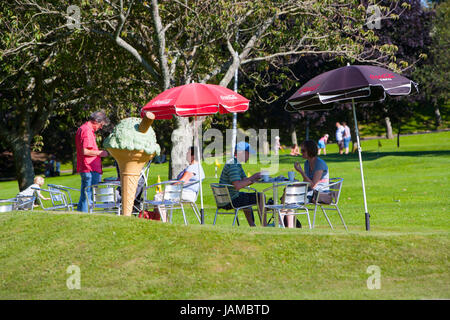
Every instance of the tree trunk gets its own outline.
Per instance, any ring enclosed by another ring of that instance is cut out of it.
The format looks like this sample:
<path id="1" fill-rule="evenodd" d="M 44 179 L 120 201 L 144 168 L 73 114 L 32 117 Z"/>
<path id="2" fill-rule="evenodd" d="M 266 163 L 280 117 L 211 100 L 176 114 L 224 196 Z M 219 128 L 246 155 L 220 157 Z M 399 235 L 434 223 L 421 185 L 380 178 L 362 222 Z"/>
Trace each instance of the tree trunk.
<path id="1" fill-rule="evenodd" d="M 33 164 L 31 158 L 30 143 L 30 139 L 29 135 L 23 134 L 22 138 L 18 138 L 14 139 L 11 143 L 16 171 L 16 176 L 18 180 L 19 188 L 20 192 L 25 189 L 32 184 L 35 176 Z"/>
<path id="2" fill-rule="evenodd" d="M 295 126 L 292 125 L 291 128 L 291 137 L 292 145 L 298 145 L 296 130 Z"/>
<path id="3" fill-rule="evenodd" d="M 437 129 L 440 125 L 441 127 L 442 122 L 442 118 L 440 112 L 439 106 L 436 106 L 435 109 L 434 114 L 435 112 L 435 122 Z"/>
<path id="4" fill-rule="evenodd" d="M 73 175 L 77 173 L 77 157 L 76 148 L 72 153 L 72 173 Z"/>
<path id="5" fill-rule="evenodd" d="M 177 117 L 177 127 L 172 133 L 171 139 L 172 143 L 171 158 L 172 178 L 174 179 L 188 164 L 186 157 L 186 154 L 189 147 L 193 145 L 193 132 L 192 127 L 187 117 Z"/>
<path id="6" fill-rule="evenodd" d="M 392 125 L 389 117 L 385 117 L 386 133 L 386 138 L 388 139 L 392 139 L 394 138 L 392 129 Z"/>

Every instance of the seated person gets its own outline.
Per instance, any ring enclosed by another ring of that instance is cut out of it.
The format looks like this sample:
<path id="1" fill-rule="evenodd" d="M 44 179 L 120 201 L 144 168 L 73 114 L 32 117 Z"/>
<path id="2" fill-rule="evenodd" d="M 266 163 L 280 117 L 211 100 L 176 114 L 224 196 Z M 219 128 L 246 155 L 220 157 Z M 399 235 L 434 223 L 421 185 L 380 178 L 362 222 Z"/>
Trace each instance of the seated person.
<path id="1" fill-rule="evenodd" d="M 299 149 L 297 144 L 294 144 L 294 146 L 292 146 L 291 150 L 290 155 L 295 156 L 300 154 Z"/>
<path id="2" fill-rule="evenodd" d="M 40 188 L 44 185 L 45 179 L 41 176 L 36 176 L 34 179 L 34 184 L 31 185 L 27 188 L 17 194 L 18 197 L 31 197 L 36 193 L 38 197 L 44 200 L 50 200 L 50 198 L 47 198 L 42 195 L 39 190 L 32 189 L 35 188 Z"/>
<path id="3" fill-rule="evenodd" d="M 197 196 L 200 186 L 197 182 L 206 178 L 202 167 L 198 164 L 196 152 L 194 146 L 189 148 L 186 157 L 189 163 L 188 167 L 187 167 L 178 174 L 177 179 L 184 182 L 182 196 L 182 200 L 194 202 Z M 199 172 L 199 167 L 200 169 L 200 175 Z"/>
<path id="4" fill-rule="evenodd" d="M 237 142 L 235 150 L 234 157 L 226 163 L 222 171 L 219 181 L 220 184 L 229 184 L 234 186 L 234 188 L 229 187 L 229 192 L 233 207 L 239 207 L 253 204 L 257 205 L 257 194 L 249 192 L 239 192 L 239 190 L 254 183 L 261 178 L 260 171 L 249 177 L 247 177 L 242 167 L 241 162 L 247 162 L 249 158 L 250 154 L 255 154 L 255 152 L 248 143 L 242 141 L 238 143 Z M 255 224 L 252 209 L 250 208 L 244 210 L 245 216 L 250 226 L 255 226 Z M 260 205 L 258 209 L 260 216 L 264 209 L 262 201 L 259 201 Z M 226 210 L 230 210 L 232 208 L 230 203 L 229 205 L 222 207 Z"/>
<path id="5" fill-rule="evenodd" d="M 197 159 L 196 151 L 194 145 L 188 149 L 186 156 L 187 161 L 188 160 L 189 164 L 186 168 L 179 173 L 176 180 L 184 181 L 181 201 L 186 201 L 195 202 L 201 184 L 197 182 L 205 179 L 205 174 L 201 165 L 199 166 Z M 159 210 L 156 206 L 153 210 L 157 212 L 159 211 L 162 221 L 166 222 L 166 211 L 162 206 Z M 158 201 L 162 201 L 163 193 L 159 192 L 155 195 L 154 200 Z M 199 167 L 201 172 L 199 174 Z"/>
<path id="6" fill-rule="evenodd" d="M 302 158 L 306 159 L 303 170 L 299 162 L 294 163 L 294 167 L 302 176 L 304 182 L 310 182 L 310 190 L 308 193 L 308 200 L 311 201 L 313 196 L 313 191 L 316 190 L 326 191 L 328 189 L 325 186 L 329 184 L 329 171 L 325 161 L 318 157 L 318 149 L 317 145 L 314 141 L 310 140 L 306 140 L 300 145 L 300 149 Z M 294 227 L 294 216 L 287 216 L 287 227 L 290 228 Z"/>

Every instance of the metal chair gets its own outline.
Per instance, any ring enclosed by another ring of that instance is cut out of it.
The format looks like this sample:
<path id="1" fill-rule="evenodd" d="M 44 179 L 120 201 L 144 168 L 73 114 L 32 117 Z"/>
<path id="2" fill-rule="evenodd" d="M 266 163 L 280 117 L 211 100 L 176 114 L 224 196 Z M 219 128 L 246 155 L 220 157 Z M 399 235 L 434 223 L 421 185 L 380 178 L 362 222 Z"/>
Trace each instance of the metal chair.
<path id="1" fill-rule="evenodd" d="M 172 224 L 173 210 L 180 209 L 182 210 L 185 225 L 188 225 L 187 220 L 182 201 L 181 201 L 183 186 L 183 181 L 175 180 L 170 180 L 151 185 L 145 188 L 144 189 L 144 198 L 143 205 L 144 209 L 149 206 L 157 207 L 160 213 L 164 212 L 166 210 L 170 210 L 169 220 L 167 217 L 161 217 L 164 223 L 168 220 Z M 148 199 L 150 192 L 147 191 L 157 187 L 162 187 L 162 193 L 158 196 L 154 197 L 157 199 Z"/>
<path id="2" fill-rule="evenodd" d="M 309 184 L 308 182 L 289 182 L 276 185 L 278 187 L 282 186 L 285 187 L 284 193 L 281 204 L 265 204 L 265 209 L 271 210 L 279 216 L 279 222 L 282 227 L 285 227 L 284 222 L 284 217 L 293 215 L 294 216 L 304 214 L 307 216 L 309 228 L 312 228 L 310 220 L 309 211 L 306 206 L 307 200 L 307 196 Z M 266 191 L 273 188 L 269 188 L 263 191 Z"/>
<path id="3" fill-rule="evenodd" d="M 198 200 L 198 195 L 199 193 L 197 191 L 195 199 L 192 201 L 187 200 L 182 197 L 181 202 L 184 204 L 189 204 L 194 212 L 199 223 L 201 224 L 200 212 L 196 204 L 197 198 Z M 200 182 L 201 181 L 197 181 L 192 183 L 184 185 L 183 186 L 183 190 L 187 187 L 195 184 L 199 184 Z"/>
<path id="4" fill-rule="evenodd" d="M 98 209 L 97 211 L 111 213 L 116 213 L 116 215 L 120 215 L 121 209 L 121 203 L 118 199 L 119 192 L 116 190 L 119 186 L 118 184 L 106 183 L 100 183 L 98 184 L 89 186 L 85 188 L 85 192 L 88 203 L 88 212 L 92 213 Z M 88 190 L 91 189 L 92 201 L 89 199 Z"/>
<path id="5" fill-rule="evenodd" d="M 4 199 L 0 200 L 0 213 L 5 212 L 9 212 L 15 210 L 16 206 L 17 199 L 15 198 L 12 198 L 8 199 Z"/>
<path id="6" fill-rule="evenodd" d="M 68 203 L 67 199 L 64 193 L 58 190 L 52 189 L 53 190 L 47 189 L 45 189 L 34 187 L 31 188 L 35 190 L 36 198 L 38 199 L 41 209 L 46 211 L 51 210 L 67 210 L 71 212 L 72 208 Z M 46 206 L 46 204 L 39 196 L 36 191 L 40 193 L 44 192 L 49 194 L 52 205 L 50 206 Z"/>
<path id="7" fill-rule="evenodd" d="M 56 190 L 65 193 L 66 197 L 67 201 L 68 199 L 68 204 L 72 209 L 72 210 L 77 208 L 77 203 L 74 203 L 72 199 L 71 191 L 75 191 L 80 192 L 82 191 L 79 189 L 74 188 L 65 186 L 52 184 L 48 184 L 48 189 L 51 190 Z"/>
<path id="8" fill-rule="evenodd" d="M 36 197 L 35 195 L 29 196 L 16 195 L 16 203 L 15 210 L 29 210 L 33 211 Z"/>
<path id="9" fill-rule="evenodd" d="M 143 210 L 143 189 L 148 186 L 148 176 L 150 171 L 150 167 L 152 163 L 152 159 L 146 163 L 146 164 L 142 170 L 141 169 L 140 175 L 138 180 L 138 184 L 136 192 L 136 196 L 135 201 L 133 205 L 133 210 L 132 214 L 137 216 L 139 212 Z M 117 173 L 117 177 L 104 178 L 104 182 L 107 183 L 116 184 L 120 186 L 120 171 L 117 162 L 115 162 L 115 165 Z M 119 196 L 121 193 L 119 191 Z"/>
<path id="10" fill-rule="evenodd" d="M 229 193 L 229 188 L 234 188 L 234 185 L 213 183 L 214 184 L 210 184 L 214 197 L 216 203 L 216 207 L 217 207 L 213 223 L 215 225 L 217 218 L 219 214 L 234 214 L 233 227 L 236 222 L 239 227 L 238 214 L 239 210 L 247 209 L 248 208 L 252 209 L 253 206 L 257 206 L 257 204 L 247 205 L 248 206 L 234 207 L 234 206 L 231 200 L 231 197 Z M 240 191 L 244 190 L 248 190 L 256 193 L 257 191 L 256 189 L 249 187 L 241 188 Z M 234 212 L 229 212 L 230 210 L 234 210 Z M 219 211 L 224 210 L 226 211 Z"/>
<path id="11" fill-rule="evenodd" d="M 329 184 L 321 188 L 324 189 L 329 189 L 326 191 L 319 191 L 321 190 L 316 191 L 313 200 L 309 205 L 315 205 L 314 211 L 313 228 L 315 224 L 316 213 L 318 205 L 320 207 L 328 223 L 332 229 L 334 229 L 326 213 L 326 210 L 333 210 L 337 211 L 344 226 L 347 232 L 348 230 L 338 206 L 341 190 L 342 190 L 343 178 L 331 178 Z M 320 203 L 320 195 L 326 193 L 331 193 L 331 203 Z"/>

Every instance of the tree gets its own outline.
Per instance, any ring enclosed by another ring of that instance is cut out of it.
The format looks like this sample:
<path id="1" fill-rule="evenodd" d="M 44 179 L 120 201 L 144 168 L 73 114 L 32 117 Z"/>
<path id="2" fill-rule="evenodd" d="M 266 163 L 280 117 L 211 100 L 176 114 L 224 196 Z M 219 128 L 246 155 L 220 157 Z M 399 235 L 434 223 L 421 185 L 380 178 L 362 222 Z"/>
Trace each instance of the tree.
<path id="1" fill-rule="evenodd" d="M 60 101 L 71 93 L 59 90 L 65 80 L 61 66 L 64 62 L 59 59 L 57 52 L 67 44 L 69 40 L 63 30 L 52 27 L 59 24 L 59 16 L 43 15 L 36 16 L 25 4 L 17 3 L 1 2 L 0 7 L 1 16 L 0 33 L 1 52 L 0 59 L 0 94 L 2 98 L 0 104 L 0 137 L 13 151 L 15 166 L 20 190 L 24 189 L 33 182 L 34 172 L 31 160 L 30 149 L 34 136 L 42 130 L 48 117 L 54 110 Z"/>
<path id="2" fill-rule="evenodd" d="M 59 157 L 65 160 L 74 154 L 74 137 L 77 127 L 86 120 L 89 114 L 96 109 L 105 109 L 113 120 L 132 115 L 137 115 L 150 90 L 154 85 L 141 77 L 144 72 L 124 58 L 125 52 L 113 52 L 111 43 L 76 29 L 68 28 L 65 14 L 67 7 L 58 1 L 50 1 L 44 4 L 31 1 L 15 1 L 14 3 L 2 2 L 0 8 L 2 19 L 0 41 L 2 45 L 0 52 L 0 94 L 2 98 L 0 104 L 0 138 L 13 153 L 17 179 L 21 190 L 33 183 L 34 171 L 30 153 L 30 147 L 35 137 L 40 135 L 46 126 L 44 149 L 52 153 L 57 153 Z"/>
<path id="3" fill-rule="evenodd" d="M 378 63 L 391 55 L 392 49 L 390 45 L 378 45 L 373 32 L 362 27 L 366 21 L 366 8 L 358 5 L 325 1 L 296 1 L 292 0 L 276 1 L 163 1 L 152 0 L 147 2 L 121 1 L 108 5 L 97 2 L 92 5 L 83 7 L 83 11 L 90 11 L 92 16 L 101 10 L 106 13 L 100 18 L 98 13 L 94 22 L 82 24 L 86 30 L 109 38 L 121 48 L 127 51 L 158 85 L 161 92 L 173 86 L 189 83 L 194 80 L 198 82 L 210 82 L 228 86 L 237 68 L 252 65 L 262 68 L 270 64 L 279 66 L 294 61 L 307 54 L 325 54 L 345 56 L 358 61 L 368 61 Z M 172 159 L 183 159 L 185 145 L 192 141 L 192 125 L 187 118 L 176 118 L 176 128 L 172 135 Z M 172 172 L 178 172 L 185 163 L 175 160 L 172 164 Z"/>
<path id="4" fill-rule="evenodd" d="M 435 117 L 435 124 L 438 128 L 442 123 L 442 119 L 440 107 L 448 103 L 449 97 L 450 87 L 448 79 L 448 74 L 450 73 L 449 60 L 449 44 L 450 32 L 448 27 L 449 23 L 450 5 L 448 2 L 443 2 L 435 6 L 436 16 L 433 22 L 430 34 L 432 41 L 427 60 L 413 74 L 421 84 L 421 91 L 425 99 L 421 101 L 423 106 L 431 105 L 434 111 Z"/>
<path id="5" fill-rule="evenodd" d="M 357 61 L 379 64 L 393 55 L 393 45 L 379 43 L 373 32 L 364 27 L 366 20 L 366 8 L 357 2 L 304 1 L 296 0 L 272 1 L 259 0 L 247 1 L 206 0 L 172 1 L 99 1 L 73 1 L 80 11 L 80 18 L 71 16 L 78 23 L 80 30 L 110 41 L 120 50 L 126 53 L 147 74 L 149 83 L 155 84 L 155 91 L 162 91 L 174 86 L 193 82 L 209 82 L 227 86 L 238 68 L 253 65 L 259 70 L 272 66 L 278 67 L 296 62 L 305 55 L 322 54 L 345 57 Z M 176 117 L 172 138 L 172 171 L 177 174 L 184 165 L 185 146 L 192 143 L 192 120 Z M 56 1 L 48 1 L 43 5 L 34 0 L 14 0 L 18 5 L 33 9 L 34 17 L 47 17 L 47 19 L 66 20 L 68 16 L 63 5 Z M 10 46 L 9 53 L 22 48 L 20 43 Z M 55 33 L 57 24 L 53 20 L 48 32 Z M 31 45 L 37 45 L 36 41 L 30 40 Z"/>

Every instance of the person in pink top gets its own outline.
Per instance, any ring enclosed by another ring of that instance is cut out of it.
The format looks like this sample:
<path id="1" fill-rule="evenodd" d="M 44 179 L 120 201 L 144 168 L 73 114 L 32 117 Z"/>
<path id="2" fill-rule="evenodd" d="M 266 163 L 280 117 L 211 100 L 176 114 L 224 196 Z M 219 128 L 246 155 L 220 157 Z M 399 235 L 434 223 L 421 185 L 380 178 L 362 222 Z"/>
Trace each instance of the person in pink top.
<path id="1" fill-rule="evenodd" d="M 101 179 L 102 169 L 101 158 L 109 155 L 107 151 L 101 150 L 97 147 L 95 132 L 104 126 L 109 124 L 109 120 L 103 111 L 99 111 L 92 113 L 88 121 L 81 125 L 77 131 L 75 140 L 76 144 L 77 160 L 77 172 L 79 172 L 81 177 L 81 192 L 79 202 L 77 207 L 77 211 L 88 212 L 88 201 L 92 202 L 92 195 L 90 189 L 87 191 L 89 200 L 86 198 L 85 189 L 89 186 L 100 183 Z"/>

